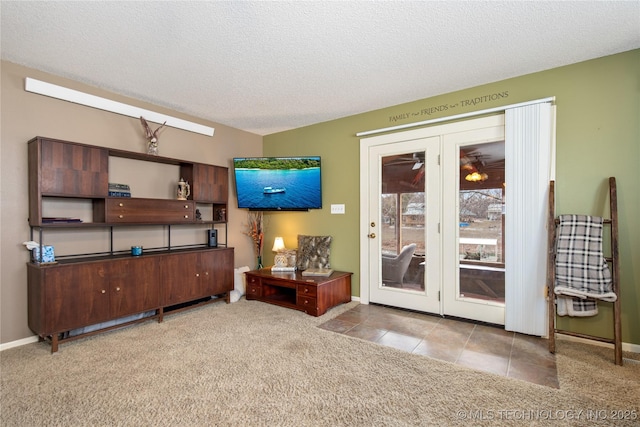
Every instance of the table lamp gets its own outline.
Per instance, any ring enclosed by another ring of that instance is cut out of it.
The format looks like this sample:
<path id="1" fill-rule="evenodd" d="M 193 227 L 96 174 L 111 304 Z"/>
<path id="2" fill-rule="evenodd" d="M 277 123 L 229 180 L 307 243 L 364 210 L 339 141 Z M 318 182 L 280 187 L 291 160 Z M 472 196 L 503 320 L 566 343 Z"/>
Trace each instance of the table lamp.
<path id="1" fill-rule="evenodd" d="M 274 241 L 274 245 L 272 249 L 276 254 L 274 258 L 274 262 L 275 266 L 280 267 L 286 267 L 288 264 L 288 260 L 286 254 L 284 253 L 285 247 L 284 242 L 282 237 L 276 237 Z"/>

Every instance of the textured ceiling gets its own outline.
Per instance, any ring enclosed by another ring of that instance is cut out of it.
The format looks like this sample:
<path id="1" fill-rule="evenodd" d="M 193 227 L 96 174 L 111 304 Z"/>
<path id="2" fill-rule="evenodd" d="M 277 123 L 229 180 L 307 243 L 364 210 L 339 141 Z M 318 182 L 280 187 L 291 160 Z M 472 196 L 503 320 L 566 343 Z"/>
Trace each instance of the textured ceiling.
<path id="1" fill-rule="evenodd" d="M 33 2 L 0 1 L 2 59 L 257 134 L 264 135 L 412 101 L 483 84 L 629 50 L 640 48 L 640 1 L 552 1 L 540 2 L 452 1 L 390 2 L 368 1 L 259 1 Z"/>

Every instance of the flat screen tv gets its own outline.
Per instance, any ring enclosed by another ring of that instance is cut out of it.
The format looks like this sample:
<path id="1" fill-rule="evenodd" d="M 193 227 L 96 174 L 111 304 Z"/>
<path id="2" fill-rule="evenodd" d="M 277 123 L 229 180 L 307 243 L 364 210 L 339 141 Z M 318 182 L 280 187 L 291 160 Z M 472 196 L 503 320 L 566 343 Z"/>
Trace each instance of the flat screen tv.
<path id="1" fill-rule="evenodd" d="M 303 211 L 322 208 L 321 175 L 321 158 L 317 156 L 302 156 L 298 157 L 263 157 L 233 158 L 236 193 L 239 208 L 260 211 Z"/>

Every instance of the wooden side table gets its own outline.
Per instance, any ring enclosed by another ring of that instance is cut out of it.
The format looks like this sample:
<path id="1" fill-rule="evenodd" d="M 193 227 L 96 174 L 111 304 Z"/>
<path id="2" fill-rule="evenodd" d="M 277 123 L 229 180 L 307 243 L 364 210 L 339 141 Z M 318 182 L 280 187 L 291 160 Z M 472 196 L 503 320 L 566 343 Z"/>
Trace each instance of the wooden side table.
<path id="1" fill-rule="evenodd" d="M 335 271 L 328 277 L 317 277 L 302 276 L 301 272 L 289 273 L 272 273 L 270 268 L 263 269 L 246 272 L 247 281 L 246 300 L 256 300 L 302 311 L 313 316 L 320 316 L 334 306 L 351 301 L 351 279 L 352 273 L 348 272 Z"/>

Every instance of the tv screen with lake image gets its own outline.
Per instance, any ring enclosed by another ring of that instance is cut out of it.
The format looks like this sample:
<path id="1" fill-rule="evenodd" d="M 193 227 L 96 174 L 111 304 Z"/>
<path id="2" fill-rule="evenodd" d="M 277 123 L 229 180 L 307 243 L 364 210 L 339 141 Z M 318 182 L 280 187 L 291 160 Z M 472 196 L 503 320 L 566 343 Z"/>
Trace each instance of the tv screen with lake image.
<path id="1" fill-rule="evenodd" d="M 319 156 L 306 156 L 302 157 L 267 157 L 233 158 L 238 207 L 253 210 L 297 210 L 320 209 L 322 205 L 321 180 L 321 160 Z"/>

